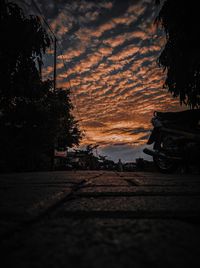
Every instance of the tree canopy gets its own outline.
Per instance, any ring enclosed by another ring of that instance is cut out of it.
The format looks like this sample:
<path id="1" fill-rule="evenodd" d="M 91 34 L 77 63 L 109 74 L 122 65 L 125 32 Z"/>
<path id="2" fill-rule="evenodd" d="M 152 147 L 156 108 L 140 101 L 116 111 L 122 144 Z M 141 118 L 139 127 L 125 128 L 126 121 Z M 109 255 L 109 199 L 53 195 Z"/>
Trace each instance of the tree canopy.
<path id="1" fill-rule="evenodd" d="M 50 46 L 52 41 L 50 37 L 37 16 L 25 16 L 21 8 L 16 4 L 2 0 L 0 3 L 0 30 L 2 34 L 2 38 L 0 44 L 0 59 L 1 63 L 0 68 L 1 85 L 0 90 L 0 130 L 1 134 L 0 145 L 0 170 L 26 170 L 49 169 L 52 161 L 55 146 L 63 148 L 70 147 L 79 143 L 81 136 L 78 125 L 71 112 L 73 108 L 70 98 L 70 94 L 69 90 L 59 89 L 53 89 L 51 80 L 43 81 L 40 74 L 40 69 L 42 65 L 42 60 L 46 51 Z"/>
<path id="2" fill-rule="evenodd" d="M 165 0 L 156 21 L 157 23 L 160 22 L 166 33 L 167 43 L 159 58 L 160 65 L 167 69 L 167 77 L 164 86 L 172 93 L 174 97 L 179 97 L 181 104 L 186 104 L 192 108 L 196 108 L 200 107 L 200 41 L 199 14 L 198 1 L 190 1 L 192 2 L 177 0 Z M 158 5 L 161 1 L 156 0 Z"/>

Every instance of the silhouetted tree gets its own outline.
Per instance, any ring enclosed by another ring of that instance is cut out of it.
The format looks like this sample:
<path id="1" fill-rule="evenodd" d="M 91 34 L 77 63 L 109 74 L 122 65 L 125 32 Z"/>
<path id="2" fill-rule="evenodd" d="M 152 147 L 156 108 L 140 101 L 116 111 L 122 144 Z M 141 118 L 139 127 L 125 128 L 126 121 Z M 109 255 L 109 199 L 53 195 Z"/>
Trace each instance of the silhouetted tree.
<path id="1" fill-rule="evenodd" d="M 2 35 L 0 45 L 0 75 L 1 79 L 0 94 L 0 131 L 1 135 L 0 142 L 0 169 L 7 170 L 26 170 L 49 169 L 53 154 L 55 145 L 63 148 L 74 144 L 78 144 L 81 136 L 77 123 L 71 113 L 72 106 L 69 96 L 69 91 L 58 89 L 54 90 L 50 80 L 42 81 L 40 73 L 40 69 L 42 64 L 42 58 L 46 50 L 51 45 L 51 39 L 42 25 L 38 16 L 25 16 L 22 10 L 18 5 L 2 0 L 0 3 L 0 31 Z"/>
<path id="2" fill-rule="evenodd" d="M 167 41 L 166 45 L 159 58 L 160 65 L 167 69 L 167 78 L 164 85 L 173 95 L 175 97 L 179 97 L 181 105 L 183 103 L 193 108 L 200 106 L 200 43 L 199 12 L 198 1 L 165 0 L 156 21 L 161 23 L 166 33 Z M 160 1 L 156 0 L 157 5 Z"/>

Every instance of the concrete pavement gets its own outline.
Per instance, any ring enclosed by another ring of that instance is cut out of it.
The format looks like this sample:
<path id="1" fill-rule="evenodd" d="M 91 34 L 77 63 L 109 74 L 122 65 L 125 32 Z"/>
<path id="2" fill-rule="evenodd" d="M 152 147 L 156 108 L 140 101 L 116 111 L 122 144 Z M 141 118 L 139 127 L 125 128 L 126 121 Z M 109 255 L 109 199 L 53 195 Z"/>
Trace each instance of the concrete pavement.
<path id="1" fill-rule="evenodd" d="M 132 172 L 77 171 L 61 171 L 53 172 L 6 174 L 0 175 L 0 196 L 1 202 L 0 211 L 1 263 L 1 267 L 12 267 L 16 265 L 20 267 L 103 267 L 166 267 L 184 267 L 200 265 L 200 241 L 200 175 L 165 175 L 157 173 Z"/>

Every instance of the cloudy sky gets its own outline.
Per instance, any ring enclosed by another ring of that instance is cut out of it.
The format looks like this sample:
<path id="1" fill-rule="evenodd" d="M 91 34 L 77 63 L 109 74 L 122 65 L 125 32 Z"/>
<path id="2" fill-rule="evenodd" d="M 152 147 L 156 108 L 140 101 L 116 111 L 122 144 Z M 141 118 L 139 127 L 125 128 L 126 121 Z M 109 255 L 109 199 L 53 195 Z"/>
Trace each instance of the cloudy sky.
<path id="1" fill-rule="evenodd" d="M 115 160 L 120 158 L 124 161 L 132 161 L 137 157 L 146 157 L 142 152 L 151 129 L 150 121 L 154 110 L 169 111 L 180 109 L 178 101 L 173 99 L 162 87 L 166 74 L 158 65 L 156 61 L 165 44 L 165 36 L 162 30 L 153 23 L 158 11 L 154 4 L 154 0 L 106 0 L 102 1 L 76 0 L 71 1 L 61 0 L 49 0 L 35 1 L 58 39 L 58 55 L 57 60 L 58 76 L 57 80 L 60 87 L 71 87 L 71 93 L 74 106 L 74 114 L 79 121 L 80 126 L 85 135 L 82 144 L 100 144 L 99 152 Z M 50 49 L 45 60 L 45 66 L 43 70 L 43 76 L 50 79 L 53 75 L 53 60 L 52 49 Z M 32 9 L 38 12 L 32 3 Z M 26 0 L 29 4 L 33 1 Z"/>

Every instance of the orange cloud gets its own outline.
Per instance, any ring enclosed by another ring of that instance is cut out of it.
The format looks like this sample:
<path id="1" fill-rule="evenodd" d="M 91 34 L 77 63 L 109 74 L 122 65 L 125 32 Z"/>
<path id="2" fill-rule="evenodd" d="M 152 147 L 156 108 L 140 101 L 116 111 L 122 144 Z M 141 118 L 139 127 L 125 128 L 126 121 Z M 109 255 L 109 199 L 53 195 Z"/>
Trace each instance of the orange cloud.
<path id="1" fill-rule="evenodd" d="M 83 1 L 73 1 L 72 5 L 66 4 L 63 9 L 51 23 L 52 28 L 56 31 L 60 39 L 63 50 L 59 52 L 58 61 L 58 80 L 61 86 L 68 87 L 71 85 L 72 100 L 75 106 L 74 113 L 78 120 L 79 118 L 81 128 L 85 130 L 86 135 L 81 144 L 97 143 L 104 146 L 119 144 L 126 144 L 130 146 L 137 145 L 143 146 L 146 141 L 146 137 L 151 126 L 150 120 L 154 110 L 176 110 L 178 102 L 171 97 L 162 87 L 166 73 L 158 67 L 156 61 L 166 41 L 165 37 L 160 30 L 156 28 L 153 22 L 155 15 L 155 8 L 150 1 L 136 1 L 134 5 L 131 0 L 129 6 L 123 12 L 117 11 L 120 15 L 111 16 L 116 4 L 113 0 L 99 3 Z M 44 76 L 52 75 L 53 70 L 51 65 L 44 70 Z M 68 69 L 63 68 L 63 59 Z"/>

